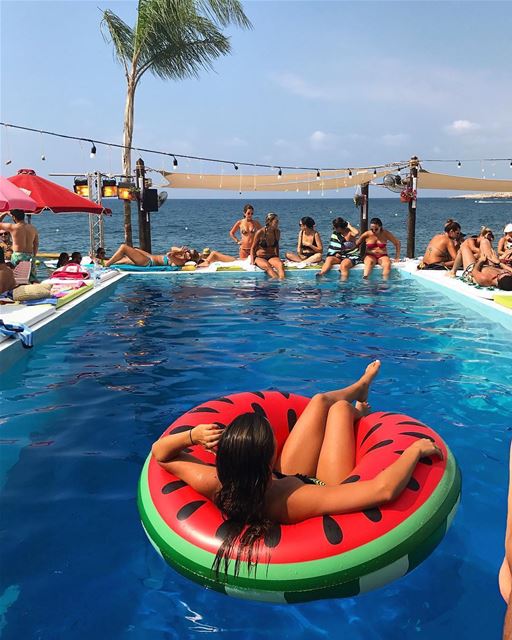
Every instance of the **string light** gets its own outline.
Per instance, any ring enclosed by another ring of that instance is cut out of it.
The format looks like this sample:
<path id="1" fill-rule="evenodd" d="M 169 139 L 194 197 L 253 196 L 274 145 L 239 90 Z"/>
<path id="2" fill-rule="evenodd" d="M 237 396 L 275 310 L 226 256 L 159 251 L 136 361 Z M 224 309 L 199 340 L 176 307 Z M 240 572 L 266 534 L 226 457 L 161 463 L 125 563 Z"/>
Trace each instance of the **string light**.
<path id="1" fill-rule="evenodd" d="M 91 142 L 92 146 L 91 145 L 90 156 L 91 159 L 95 158 L 97 149 L 96 148 L 95 144 L 92 140 Z"/>
<path id="2" fill-rule="evenodd" d="M 173 166 L 175 169 L 178 165 L 178 161 L 174 155 L 173 157 Z"/>
<path id="3" fill-rule="evenodd" d="M 282 170 L 279 166 L 278 177 L 279 180 L 282 176 Z"/>
<path id="4" fill-rule="evenodd" d="M 237 164 L 235 163 L 233 163 L 233 168 L 234 166 L 235 171 L 238 171 L 239 168 Z"/>
<path id="5" fill-rule="evenodd" d="M 352 177 L 352 172 L 350 168 L 348 171 L 348 176 L 350 180 Z"/>
<path id="6" fill-rule="evenodd" d="M 462 164 L 459 160 L 457 163 L 457 167 L 460 169 L 462 165 Z"/>
<path id="7" fill-rule="evenodd" d="M 41 156 L 41 160 L 44 161 L 46 160 L 44 146 L 44 139 L 42 131 L 41 133 L 41 149 L 42 153 Z"/>
<path id="8" fill-rule="evenodd" d="M 320 171 L 321 170 L 317 169 L 316 178 L 318 180 L 320 180 Z"/>
<path id="9" fill-rule="evenodd" d="M 377 171 L 375 168 L 373 172 L 373 177 L 376 178 L 377 176 Z"/>

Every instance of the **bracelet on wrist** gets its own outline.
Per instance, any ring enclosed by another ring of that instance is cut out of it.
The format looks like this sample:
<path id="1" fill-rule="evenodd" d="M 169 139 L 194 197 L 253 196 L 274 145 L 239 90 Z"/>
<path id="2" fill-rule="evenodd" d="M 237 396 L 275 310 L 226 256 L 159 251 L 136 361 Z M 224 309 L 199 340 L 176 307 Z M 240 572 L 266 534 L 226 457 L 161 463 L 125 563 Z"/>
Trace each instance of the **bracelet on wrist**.
<path id="1" fill-rule="evenodd" d="M 190 443 L 193 445 L 197 444 L 193 441 L 192 436 L 192 432 L 193 428 L 192 427 L 189 431 L 189 433 Z"/>

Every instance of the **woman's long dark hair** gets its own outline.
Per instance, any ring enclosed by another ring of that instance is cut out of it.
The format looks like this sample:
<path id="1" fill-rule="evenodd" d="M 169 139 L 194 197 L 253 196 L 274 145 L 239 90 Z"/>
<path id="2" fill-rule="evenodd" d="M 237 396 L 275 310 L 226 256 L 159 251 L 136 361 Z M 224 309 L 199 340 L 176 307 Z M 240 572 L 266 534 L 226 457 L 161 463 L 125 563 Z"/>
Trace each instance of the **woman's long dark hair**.
<path id="1" fill-rule="evenodd" d="M 212 567 L 217 577 L 221 568 L 226 575 L 232 553 L 236 548 L 236 557 L 234 571 L 235 575 L 239 574 L 240 563 L 246 560 L 249 572 L 258 565 L 258 551 L 261 541 L 271 528 L 272 523 L 265 514 L 265 501 L 266 491 L 271 478 L 275 446 L 275 441 L 271 427 L 266 417 L 261 413 L 247 413 L 239 416 L 227 426 L 218 445 L 216 466 L 221 487 L 213 501 L 226 518 L 223 527 L 225 535 L 222 543 L 218 550 Z"/>

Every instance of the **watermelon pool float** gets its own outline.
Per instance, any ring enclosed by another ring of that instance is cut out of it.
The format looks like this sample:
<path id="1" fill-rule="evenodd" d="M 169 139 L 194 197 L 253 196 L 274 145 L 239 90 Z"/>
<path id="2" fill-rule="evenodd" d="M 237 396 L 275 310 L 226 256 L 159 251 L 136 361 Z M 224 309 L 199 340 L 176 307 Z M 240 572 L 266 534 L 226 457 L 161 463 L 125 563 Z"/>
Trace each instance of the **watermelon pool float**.
<path id="1" fill-rule="evenodd" d="M 344 483 L 371 479 L 397 459 L 406 448 L 418 438 L 430 438 L 441 448 L 445 459 L 422 458 L 405 490 L 394 502 L 360 512 L 312 518 L 294 525 L 275 525 L 260 548 L 258 569 L 249 574 L 243 562 L 238 576 L 233 575 L 233 561 L 226 576 L 221 571 L 218 581 L 211 569 L 225 529 L 222 515 L 213 503 L 161 467 L 150 455 L 146 460 L 139 483 L 138 506 L 143 526 L 151 542 L 167 563 L 185 576 L 205 586 L 232 596 L 275 602 L 301 602 L 315 599 L 353 596 L 385 584 L 408 573 L 428 556 L 442 539 L 453 518 L 460 498 L 461 476 L 453 455 L 438 434 L 425 425 L 403 414 L 376 412 L 361 419 L 356 426 L 356 466 Z M 192 409 L 173 422 L 163 435 L 184 431 L 204 422 L 227 425 L 240 414 L 252 411 L 263 411 L 271 424 L 280 450 L 293 426 L 309 401 L 306 397 L 276 391 L 240 393 L 212 400 Z M 187 450 L 206 463 L 215 464 L 214 454 L 197 445 Z"/>

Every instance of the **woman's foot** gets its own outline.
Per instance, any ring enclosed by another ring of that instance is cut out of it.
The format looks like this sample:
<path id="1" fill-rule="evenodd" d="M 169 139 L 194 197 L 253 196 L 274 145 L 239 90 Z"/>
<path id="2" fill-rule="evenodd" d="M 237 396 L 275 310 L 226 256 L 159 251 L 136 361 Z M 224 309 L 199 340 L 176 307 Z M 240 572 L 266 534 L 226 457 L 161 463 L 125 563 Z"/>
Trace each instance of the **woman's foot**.
<path id="1" fill-rule="evenodd" d="M 370 414 L 372 410 L 371 406 L 368 402 L 364 401 L 356 401 L 355 406 L 356 411 L 358 411 L 361 417 L 365 416 Z"/>
<path id="2" fill-rule="evenodd" d="M 380 360 L 375 360 L 368 365 L 363 375 L 360 380 L 363 384 L 359 395 L 357 401 L 364 403 L 367 401 L 369 390 L 370 385 L 378 374 L 380 369 L 381 364 Z"/>

